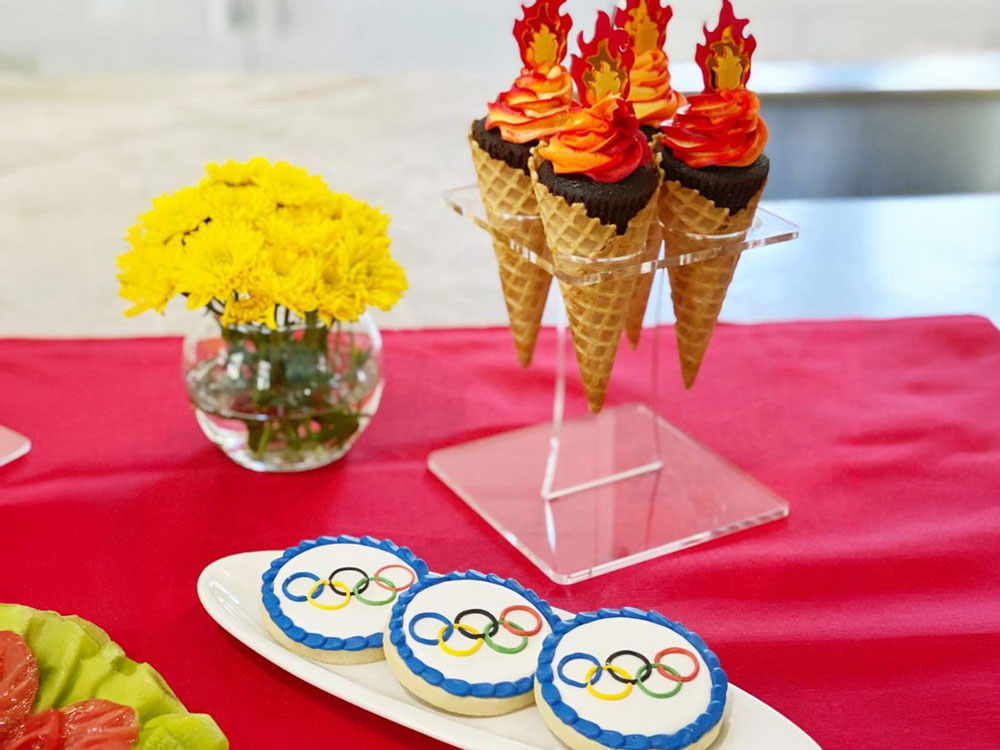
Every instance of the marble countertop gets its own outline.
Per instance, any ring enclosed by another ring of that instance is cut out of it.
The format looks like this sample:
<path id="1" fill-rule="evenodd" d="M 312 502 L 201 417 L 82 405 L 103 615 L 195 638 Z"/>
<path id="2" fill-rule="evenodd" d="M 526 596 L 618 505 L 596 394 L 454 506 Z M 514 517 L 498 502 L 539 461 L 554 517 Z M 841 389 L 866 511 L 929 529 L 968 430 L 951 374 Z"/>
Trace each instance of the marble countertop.
<path id="1" fill-rule="evenodd" d="M 467 124 L 482 109 L 483 91 L 496 87 L 486 76 L 411 74 L 384 76 L 295 75 L 287 76 L 206 75 L 58 77 L 0 75 L 4 127 L 0 134 L 0 336 L 104 336 L 174 334 L 187 330 L 194 316 L 177 301 L 164 314 L 124 319 L 125 302 L 117 298 L 115 256 L 124 250 L 123 233 L 155 195 L 198 181 L 205 162 L 263 156 L 290 161 L 322 174 L 331 186 L 382 207 L 392 215 L 393 251 L 407 270 L 412 289 L 395 309 L 375 316 L 383 328 L 504 324 L 505 312 L 490 245 L 481 231 L 448 209 L 441 197 L 443 189 L 475 181 L 465 139 Z M 723 310 L 725 319 L 750 321 L 797 318 L 979 313 L 1000 322 L 1000 194 L 765 202 L 765 206 L 803 227 L 799 241 L 745 253 Z"/>

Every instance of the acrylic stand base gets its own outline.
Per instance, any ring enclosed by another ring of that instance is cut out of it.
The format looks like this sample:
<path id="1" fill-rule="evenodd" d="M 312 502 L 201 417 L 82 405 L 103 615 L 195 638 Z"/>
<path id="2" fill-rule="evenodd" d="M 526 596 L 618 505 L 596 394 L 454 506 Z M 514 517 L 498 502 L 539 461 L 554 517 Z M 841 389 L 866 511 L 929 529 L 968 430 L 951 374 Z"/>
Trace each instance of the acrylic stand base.
<path id="1" fill-rule="evenodd" d="M 428 457 L 430 470 L 522 553 L 557 583 L 569 584 L 787 516 L 789 505 L 753 479 L 639 404 L 627 404 L 602 411 L 596 419 L 585 417 L 564 421 L 562 440 L 577 444 L 569 452 L 576 460 L 596 462 L 612 472 L 622 459 L 613 452 L 627 450 L 629 436 L 648 434 L 651 422 L 657 431 L 662 467 L 550 499 L 539 496 L 549 455 L 552 424 L 545 423 L 435 451 Z M 626 438 L 624 442 L 595 439 L 600 432 Z"/>
<path id="2" fill-rule="evenodd" d="M 594 416 L 573 405 L 566 392 L 567 362 L 574 362 L 564 318 L 557 327 L 558 365 L 552 421 L 441 449 L 429 454 L 428 469 L 556 583 L 573 583 L 788 516 L 788 504 L 745 473 L 664 421 L 650 406 L 640 403 L 616 403 L 610 392 L 606 408 Z M 737 249 L 717 250 L 708 245 L 700 257 L 639 259 L 629 269 L 615 269 L 613 273 L 644 273 L 795 238 L 796 226 L 760 209 L 758 220 Z M 445 194 L 450 206 L 496 236 L 483 212 L 476 188 L 461 188 Z M 642 339 L 653 348 L 649 404 L 656 404 L 659 378 L 659 331 L 670 329 L 649 328 Z M 588 277 L 567 279 L 553 266 L 552 274 L 567 283 L 596 283 Z M 544 267 L 547 261 L 524 249 L 523 256 Z M 657 316 L 652 298 L 646 316 Z"/>

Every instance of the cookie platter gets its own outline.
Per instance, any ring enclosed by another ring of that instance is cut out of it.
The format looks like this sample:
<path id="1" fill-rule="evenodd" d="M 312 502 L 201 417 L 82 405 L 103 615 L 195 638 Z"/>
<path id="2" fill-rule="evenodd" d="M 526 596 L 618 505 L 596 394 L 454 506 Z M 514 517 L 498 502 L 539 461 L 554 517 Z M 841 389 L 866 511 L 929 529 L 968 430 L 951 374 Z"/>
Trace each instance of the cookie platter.
<path id="1" fill-rule="evenodd" d="M 487 748 L 501 750 L 552 750 L 562 746 L 545 725 L 537 709 L 531 706 L 502 716 L 484 717 L 462 716 L 439 710 L 415 697 L 400 685 L 385 661 L 348 665 L 326 664 L 306 657 L 284 647 L 265 629 L 260 616 L 260 586 L 261 576 L 281 550 L 244 553 L 223 558 L 208 565 L 199 577 L 197 588 L 200 601 L 207 612 L 222 628 L 259 655 L 304 681 L 336 697 L 434 738 L 461 748 Z M 719 736 L 711 746 L 714 750 L 816 750 L 819 746 L 794 724 L 776 711 L 730 683 L 726 703 L 726 720 Z M 564 619 L 572 613 L 553 608 L 554 614 Z"/>

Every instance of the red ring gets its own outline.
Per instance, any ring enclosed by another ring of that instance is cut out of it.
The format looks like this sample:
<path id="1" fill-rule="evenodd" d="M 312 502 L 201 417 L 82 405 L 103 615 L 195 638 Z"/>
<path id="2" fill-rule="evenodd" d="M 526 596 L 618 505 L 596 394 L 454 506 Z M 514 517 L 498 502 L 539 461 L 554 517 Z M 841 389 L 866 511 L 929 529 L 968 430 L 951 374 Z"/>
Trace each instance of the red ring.
<path id="1" fill-rule="evenodd" d="M 373 577 L 377 585 L 387 590 L 398 592 L 402 591 L 408 588 L 416 582 L 416 574 L 409 568 L 399 564 L 388 564 L 377 570 Z M 404 570 L 409 573 L 411 579 L 406 585 L 401 587 L 391 586 L 387 586 L 377 579 L 383 572 L 392 568 L 398 568 Z"/>
<path id="2" fill-rule="evenodd" d="M 543 621 L 539 613 L 530 607 L 518 604 L 509 606 L 500 613 L 500 620 L 503 621 L 503 627 L 509 632 L 517 636 L 525 636 L 530 637 L 540 632 Z M 531 631 L 512 628 L 506 619 L 509 612 L 520 611 L 532 615 L 536 621 L 536 626 Z"/>
<path id="3" fill-rule="evenodd" d="M 676 647 L 666 648 L 657 653 L 653 661 L 658 665 L 657 670 L 659 674 L 669 680 L 676 682 L 689 682 L 695 679 L 700 671 L 700 663 L 694 654 L 684 648 Z M 661 664 L 661 659 L 665 656 L 671 654 L 682 654 L 691 659 L 694 664 L 694 670 L 688 675 L 684 676 L 671 674 Z"/>

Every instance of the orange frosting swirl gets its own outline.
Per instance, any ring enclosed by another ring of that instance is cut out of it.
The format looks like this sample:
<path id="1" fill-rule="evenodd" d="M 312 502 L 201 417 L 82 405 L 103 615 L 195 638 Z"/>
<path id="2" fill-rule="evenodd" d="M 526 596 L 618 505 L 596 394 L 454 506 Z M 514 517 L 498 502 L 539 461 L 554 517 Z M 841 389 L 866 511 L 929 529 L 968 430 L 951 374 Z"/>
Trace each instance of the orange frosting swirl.
<path id="1" fill-rule="evenodd" d="M 500 94 L 494 102 L 488 104 L 488 114 L 485 125 L 488 130 L 499 126 L 503 140 L 521 144 L 553 135 L 562 126 L 573 103 L 573 93 L 572 80 L 569 72 L 560 65 L 554 65 L 545 72 L 526 67 L 522 69 L 521 74 L 515 81 L 511 89 Z"/>
<path id="2" fill-rule="evenodd" d="M 585 175 L 598 182 L 610 183 L 620 181 L 651 160 L 652 156 L 646 137 L 639 129 L 639 123 L 630 104 L 615 96 L 609 94 L 589 108 L 579 108 L 572 111 L 560 131 L 549 141 L 536 148 L 538 155 L 552 163 L 554 171 L 559 174 L 576 173 Z"/>
<path id="3" fill-rule="evenodd" d="M 742 167 L 754 163 L 763 152 L 768 136 L 766 124 L 759 116 L 759 99 L 752 91 L 741 88 L 734 90 L 711 90 L 688 98 L 689 106 L 679 111 L 671 122 L 663 127 L 663 144 L 671 150 L 673 156 L 693 168 L 712 166 Z"/>
<path id="4" fill-rule="evenodd" d="M 661 49 L 652 49 L 638 55 L 635 59 L 630 74 L 630 88 L 628 99 L 633 105 L 636 116 L 641 124 L 658 126 L 664 121 L 674 116 L 675 112 L 687 101 L 679 91 L 672 89 L 667 56 Z"/>

